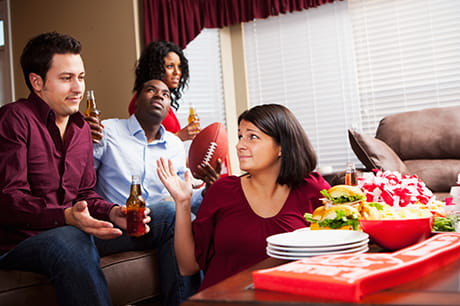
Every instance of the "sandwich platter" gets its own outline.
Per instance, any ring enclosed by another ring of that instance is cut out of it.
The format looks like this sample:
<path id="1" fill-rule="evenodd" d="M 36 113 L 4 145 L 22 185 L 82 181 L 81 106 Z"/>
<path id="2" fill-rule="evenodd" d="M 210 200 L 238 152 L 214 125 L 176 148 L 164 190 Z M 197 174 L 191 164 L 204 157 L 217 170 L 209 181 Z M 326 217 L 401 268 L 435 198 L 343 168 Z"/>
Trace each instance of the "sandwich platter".
<path id="1" fill-rule="evenodd" d="M 313 256 L 322 255 L 353 253 L 362 253 L 368 251 L 369 236 L 365 232 L 345 230 L 313 230 L 311 231 L 297 231 L 278 234 L 267 237 L 267 244 L 266 253 L 271 257 L 282 259 L 295 260 Z"/>

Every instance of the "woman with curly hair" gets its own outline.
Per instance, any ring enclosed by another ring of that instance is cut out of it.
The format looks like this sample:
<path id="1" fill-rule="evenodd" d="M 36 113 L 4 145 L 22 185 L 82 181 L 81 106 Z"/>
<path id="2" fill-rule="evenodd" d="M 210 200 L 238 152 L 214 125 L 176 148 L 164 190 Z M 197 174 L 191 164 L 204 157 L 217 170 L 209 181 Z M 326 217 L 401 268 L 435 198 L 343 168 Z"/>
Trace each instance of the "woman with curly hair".
<path id="1" fill-rule="evenodd" d="M 152 78 L 163 80 L 169 88 L 171 93 L 171 108 L 168 115 L 161 124 L 169 131 L 176 134 L 182 141 L 193 139 L 199 131 L 195 121 L 182 128 L 172 108 L 177 111 L 179 107 L 178 101 L 181 97 L 184 89 L 188 84 L 189 76 L 189 68 L 188 61 L 184 54 L 182 49 L 174 43 L 160 40 L 150 43 L 143 51 L 140 58 L 135 72 L 136 76 L 148 75 Z M 141 78 L 137 77 L 133 89 L 136 93 L 143 85 Z M 135 109 L 134 101 L 136 100 L 134 96 L 130 103 L 128 110 L 130 114 L 134 113 Z"/>
<path id="2" fill-rule="evenodd" d="M 183 141 L 192 140 L 200 131 L 198 122 L 193 121 L 182 129 L 174 111 L 180 107 L 178 102 L 182 96 L 184 88 L 188 85 L 189 75 L 189 68 L 188 61 L 181 48 L 172 42 L 164 41 L 156 41 L 149 44 L 143 51 L 136 67 L 135 73 L 136 77 L 133 89 L 134 95 L 130 102 L 128 109 L 130 116 L 134 113 L 136 108 L 135 103 L 137 97 L 137 93 L 142 89 L 144 83 L 152 79 L 157 79 L 161 80 L 167 85 L 170 90 L 171 96 L 171 107 L 167 116 L 162 123 L 166 130 L 175 134 Z M 91 127 L 91 131 L 93 135 L 93 142 L 98 143 L 103 135 L 103 127 L 96 118 L 86 117 L 85 119 Z"/>

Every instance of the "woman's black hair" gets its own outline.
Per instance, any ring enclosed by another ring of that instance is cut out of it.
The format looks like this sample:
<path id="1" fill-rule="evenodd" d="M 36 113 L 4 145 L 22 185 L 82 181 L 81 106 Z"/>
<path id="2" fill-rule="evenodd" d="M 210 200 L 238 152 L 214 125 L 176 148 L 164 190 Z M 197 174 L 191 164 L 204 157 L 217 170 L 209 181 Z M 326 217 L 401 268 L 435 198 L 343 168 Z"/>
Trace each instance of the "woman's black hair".
<path id="1" fill-rule="evenodd" d="M 243 112 L 238 119 L 238 125 L 243 120 L 250 122 L 263 132 L 273 138 L 275 142 L 281 146 L 281 165 L 280 172 L 277 179 L 277 184 L 286 185 L 292 188 L 296 187 L 301 184 L 308 175 L 316 168 L 317 160 L 316 154 L 311 144 L 305 131 L 297 119 L 291 111 L 283 105 L 275 104 L 265 104 L 256 106 Z"/>
<path id="2" fill-rule="evenodd" d="M 182 75 L 177 88 L 170 88 L 171 96 L 171 105 L 176 111 L 179 107 L 178 101 L 181 97 L 184 89 L 188 84 L 189 76 L 189 66 L 188 61 L 180 47 L 171 42 L 160 40 L 151 43 L 144 49 L 138 61 L 135 72 L 135 81 L 133 90 L 136 92 L 140 92 L 143 88 L 143 84 L 149 80 L 156 79 L 164 80 L 165 78 L 164 59 L 170 51 L 177 54 L 180 58 Z"/>

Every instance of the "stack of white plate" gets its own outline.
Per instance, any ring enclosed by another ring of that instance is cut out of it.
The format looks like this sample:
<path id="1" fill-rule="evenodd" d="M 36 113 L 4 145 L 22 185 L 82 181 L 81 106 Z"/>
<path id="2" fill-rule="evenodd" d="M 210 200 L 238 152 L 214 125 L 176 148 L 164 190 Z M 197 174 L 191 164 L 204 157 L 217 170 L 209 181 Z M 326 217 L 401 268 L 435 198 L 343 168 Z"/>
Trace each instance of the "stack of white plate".
<path id="1" fill-rule="evenodd" d="M 369 236 L 365 232 L 345 230 L 301 230 L 273 235 L 267 238 L 267 254 L 271 257 L 289 260 L 295 260 L 313 256 L 348 253 L 363 253 L 368 251 Z"/>

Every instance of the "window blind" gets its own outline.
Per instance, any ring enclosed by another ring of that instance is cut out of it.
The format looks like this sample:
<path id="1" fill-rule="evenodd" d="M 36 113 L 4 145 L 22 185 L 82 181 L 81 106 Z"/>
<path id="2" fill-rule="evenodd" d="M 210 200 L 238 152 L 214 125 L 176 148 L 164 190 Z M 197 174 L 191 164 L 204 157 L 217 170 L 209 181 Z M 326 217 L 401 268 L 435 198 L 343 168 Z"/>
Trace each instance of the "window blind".
<path id="1" fill-rule="evenodd" d="M 336 171 L 344 168 L 346 161 L 354 159 L 345 130 L 352 127 L 370 135 L 374 135 L 379 122 L 386 115 L 425 108 L 458 105 L 460 98 L 460 1 L 438 0 L 348 0 L 325 5 L 314 9 L 255 21 L 244 26 L 251 105 L 273 102 L 282 103 L 291 108 L 300 120 L 318 152 L 320 166 L 332 165 Z"/>
<path id="2" fill-rule="evenodd" d="M 425 108 L 458 105 L 460 101 L 460 1 L 440 0 L 349 0 L 349 12 L 351 16 L 358 78 L 358 89 L 360 98 L 362 115 L 361 121 L 363 133 L 374 135 L 379 120 L 388 114 Z"/>
<path id="3" fill-rule="evenodd" d="M 194 105 L 200 119 L 201 127 L 203 128 L 211 123 L 218 121 L 225 124 L 225 114 L 222 71 L 219 29 L 205 29 L 183 50 L 189 62 L 190 77 L 189 81 L 189 85 L 181 99 L 179 111 L 177 113 L 179 121 L 183 127 L 187 125 L 187 119 L 189 112 L 189 106 Z"/>
<path id="4" fill-rule="evenodd" d="M 283 104 L 292 110 L 303 126 L 317 153 L 320 167 L 331 167 L 335 170 L 344 170 L 348 161 L 358 162 L 348 142 L 347 129 L 359 127 L 360 108 L 358 98 L 353 50 L 351 25 L 345 0 L 303 11 L 254 21 L 244 25 L 245 44 L 250 104 L 254 105 L 270 103 Z"/>

